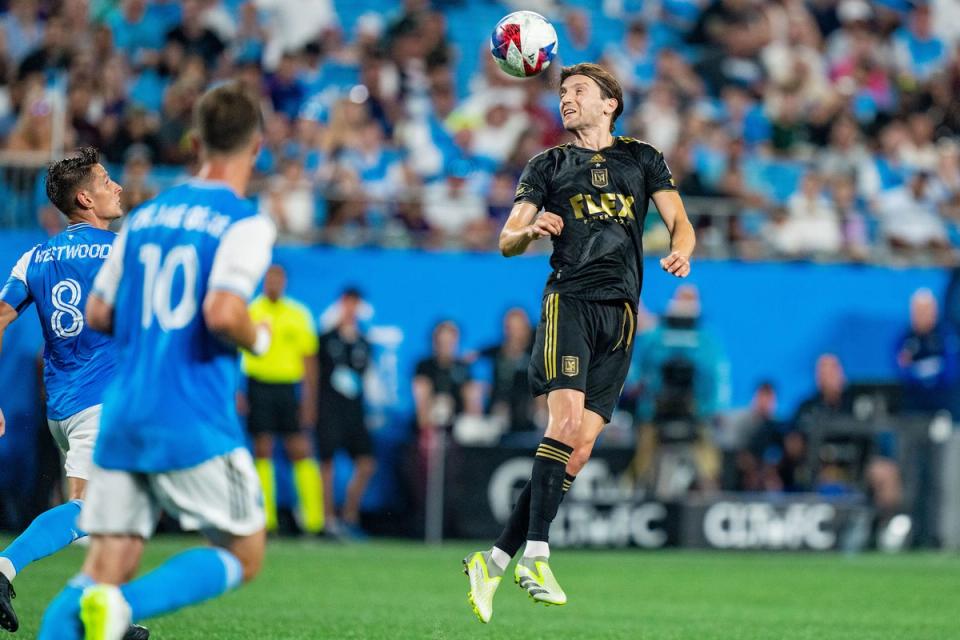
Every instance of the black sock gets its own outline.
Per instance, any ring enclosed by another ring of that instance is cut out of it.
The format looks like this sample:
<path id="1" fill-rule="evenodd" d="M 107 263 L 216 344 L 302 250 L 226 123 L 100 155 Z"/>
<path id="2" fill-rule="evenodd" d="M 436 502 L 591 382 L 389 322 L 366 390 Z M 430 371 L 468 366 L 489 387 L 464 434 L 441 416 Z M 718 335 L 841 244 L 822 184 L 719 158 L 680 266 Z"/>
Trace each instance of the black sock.
<path id="1" fill-rule="evenodd" d="M 530 518 L 530 504 L 531 486 L 529 480 L 524 486 L 510 515 L 506 526 L 494 545 L 512 557 L 516 555 L 527 538 L 527 534 Z M 566 472 L 564 480 L 561 501 L 565 496 L 576 477 Z"/>
<path id="2" fill-rule="evenodd" d="M 544 437 L 536 452 L 531 479 L 530 513 L 527 540 L 548 542 L 549 538 L 549 527 L 555 517 L 564 493 L 563 489 L 566 476 L 565 467 L 574 449 L 559 441 Z"/>

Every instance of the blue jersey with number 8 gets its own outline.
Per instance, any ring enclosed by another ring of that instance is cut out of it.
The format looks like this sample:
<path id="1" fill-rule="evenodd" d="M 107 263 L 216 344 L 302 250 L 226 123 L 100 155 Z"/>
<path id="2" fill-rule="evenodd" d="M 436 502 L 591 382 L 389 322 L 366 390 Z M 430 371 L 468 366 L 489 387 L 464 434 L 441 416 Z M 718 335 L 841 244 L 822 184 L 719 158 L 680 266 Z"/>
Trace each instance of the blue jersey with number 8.
<path id="1" fill-rule="evenodd" d="M 26 252 L 15 265 L 10 276 L 0 293 L 0 299 L 21 313 L 33 302 L 36 308 L 45 339 L 44 360 L 44 374 L 47 397 L 47 418 L 62 420 L 101 402 L 104 390 L 116 367 L 116 352 L 111 338 L 86 327 L 83 315 L 84 308 L 96 274 L 109 255 L 116 235 L 110 231 L 97 229 L 86 223 L 69 225 L 64 231 Z"/>

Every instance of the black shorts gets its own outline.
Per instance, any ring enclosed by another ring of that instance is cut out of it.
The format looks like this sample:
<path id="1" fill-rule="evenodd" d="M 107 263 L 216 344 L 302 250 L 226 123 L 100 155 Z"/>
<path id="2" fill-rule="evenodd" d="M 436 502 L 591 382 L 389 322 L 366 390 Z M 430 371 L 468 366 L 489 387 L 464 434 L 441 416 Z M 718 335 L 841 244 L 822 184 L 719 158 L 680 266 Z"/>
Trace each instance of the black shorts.
<path id="1" fill-rule="evenodd" d="M 253 435 L 268 433 L 287 434 L 300 432 L 299 415 L 299 404 L 296 384 L 283 384 L 263 383 L 248 378 L 248 389 L 247 393 L 249 405 L 248 430 Z"/>
<path id="2" fill-rule="evenodd" d="M 338 449 L 345 450 L 353 460 L 361 456 L 373 456 L 373 442 L 365 423 L 362 410 L 351 409 L 335 410 L 331 406 L 321 411 L 317 429 L 317 445 L 319 457 L 322 461 L 330 461 Z"/>
<path id="3" fill-rule="evenodd" d="M 591 301 L 578 299 L 570 296 L 551 293 L 543 297 L 542 310 L 528 372 L 531 391 L 536 397 L 556 389 L 576 389 L 585 393 L 585 408 L 598 414 L 608 423 L 622 391 L 630 365 L 636 327 L 635 307 L 627 301 Z"/>

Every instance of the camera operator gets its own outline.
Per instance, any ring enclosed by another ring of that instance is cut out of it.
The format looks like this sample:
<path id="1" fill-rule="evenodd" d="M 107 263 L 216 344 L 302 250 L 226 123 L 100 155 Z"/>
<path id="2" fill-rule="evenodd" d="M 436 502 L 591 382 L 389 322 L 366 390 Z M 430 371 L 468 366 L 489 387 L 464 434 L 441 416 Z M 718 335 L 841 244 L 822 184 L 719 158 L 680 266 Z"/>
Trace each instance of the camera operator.
<path id="1" fill-rule="evenodd" d="M 690 488 L 716 489 L 719 476 L 720 458 L 707 429 L 723 404 L 728 388 L 729 365 L 717 340 L 701 326 L 701 311 L 698 291 L 693 285 L 678 287 L 659 324 L 639 346 L 634 363 L 639 372 L 641 391 L 637 404 L 637 414 L 641 427 L 639 442 L 638 462 L 638 475 L 645 476 L 660 497 L 672 497 L 683 493 Z"/>

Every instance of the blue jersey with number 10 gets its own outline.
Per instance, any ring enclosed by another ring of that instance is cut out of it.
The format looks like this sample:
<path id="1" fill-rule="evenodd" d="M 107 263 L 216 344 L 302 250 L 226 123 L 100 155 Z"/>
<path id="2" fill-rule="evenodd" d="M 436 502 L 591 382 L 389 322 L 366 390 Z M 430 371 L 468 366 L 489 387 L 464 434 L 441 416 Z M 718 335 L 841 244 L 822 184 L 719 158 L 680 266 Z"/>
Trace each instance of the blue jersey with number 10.
<path id="1" fill-rule="evenodd" d="M 114 251 L 95 281 L 94 293 L 114 307 L 114 333 L 119 351 L 117 376 L 107 388 L 94 460 L 100 467 L 141 472 L 158 472 L 191 467 L 245 445 L 245 437 L 234 405 L 238 374 L 237 349 L 212 334 L 205 325 L 202 306 L 209 290 L 225 290 L 249 300 L 269 263 L 275 231 L 272 223 L 221 183 L 194 181 L 170 189 L 131 213 L 116 242 Z"/>
<path id="2" fill-rule="evenodd" d="M 114 371 L 116 363 L 115 350 L 110 337 L 86 328 L 83 314 L 87 297 L 97 273 L 109 255 L 116 235 L 110 231 L 97 229 L 85 222 L 69 226 L 62 232 L 24 254 L 14 267 L 9 278 L 0 293 L 0 300 L 9 304 L 20 313 L 31 303 L 35 304 L 45 340 L 44 359 L 44 374 L 47 397 L 47 418 L 61 420 L 101 403 L 104 390 Z"/>

